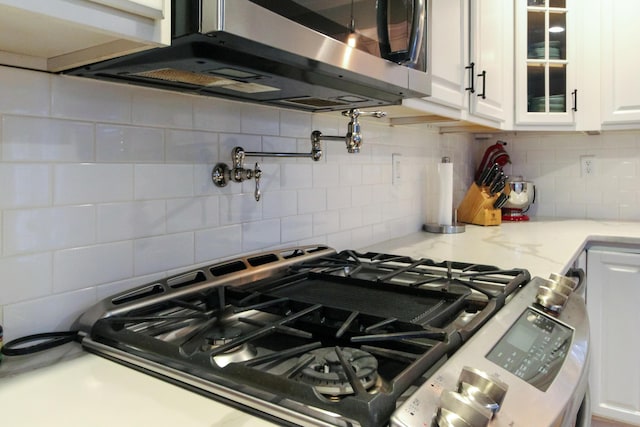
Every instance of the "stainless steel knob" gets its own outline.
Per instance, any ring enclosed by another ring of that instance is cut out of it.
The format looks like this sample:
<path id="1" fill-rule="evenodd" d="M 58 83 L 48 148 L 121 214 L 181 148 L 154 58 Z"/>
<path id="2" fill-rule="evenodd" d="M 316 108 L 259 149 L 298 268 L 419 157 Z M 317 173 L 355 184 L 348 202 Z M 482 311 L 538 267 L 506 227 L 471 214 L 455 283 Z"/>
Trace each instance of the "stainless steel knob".
<path id="1" fill-rule="evenodd" d="M 440 398 L 440 403 L 438 411 L 436 415 L 436 422 L 439 427 L 487 427 L 492 417 L 491 411 L 476 404 L 461 394 L 453 391 L 444 391 Z"/>
<path id="2" fill-rule="evenodd" d="M 464 367 L 461 373 L 458 382 L 458 392 L 470 400 L 491 411 L 492 416 L 499 411 L 508 389 L 508 385 L 498 379 L 489 377 L 485 372 L 469 367 Z"/>

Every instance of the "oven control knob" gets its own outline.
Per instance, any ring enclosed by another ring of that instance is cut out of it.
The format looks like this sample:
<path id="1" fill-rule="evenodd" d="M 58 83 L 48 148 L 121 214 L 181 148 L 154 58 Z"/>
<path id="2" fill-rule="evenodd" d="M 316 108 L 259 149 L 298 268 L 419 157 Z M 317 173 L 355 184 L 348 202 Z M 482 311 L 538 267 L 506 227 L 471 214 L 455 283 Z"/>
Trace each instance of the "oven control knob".
<path id="1" fill-rule="evenodd" d="M 458 392 L 473 402 L 489 410 L 492 417 L 498 412 L 501 406 L 508 389 L 508 385 L 496 378 L 492 378 L 483 371 L 469 367 L 464 367 L 458 380 Z"/>
<path id="2" fill-rule="evenodd" d="M 570 293 L 565 292 L 565 286 L 545 279 L 543 284 L 539 286 L 535 299 L 535 302 L 548 311 L 557 314 L 561 312 L 567 302 Z"/>
<path id="3" fill-rule="evenodd" d="M 475 403 L 459 393 L 449 390 L 442 393 L 440 399 L 440 404 L 436 416 L 436 422 L 439 427 L 487 427 L 492 417 L 491 411 Z"/>

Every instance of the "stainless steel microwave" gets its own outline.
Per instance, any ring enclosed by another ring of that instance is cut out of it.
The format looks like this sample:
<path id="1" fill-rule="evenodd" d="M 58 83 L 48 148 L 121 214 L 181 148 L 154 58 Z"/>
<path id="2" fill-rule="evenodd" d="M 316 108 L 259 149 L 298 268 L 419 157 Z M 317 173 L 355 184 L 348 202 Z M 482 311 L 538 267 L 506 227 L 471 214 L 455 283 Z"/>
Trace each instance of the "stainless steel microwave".
<path id="1" fill-rule="evenodd" d="M 254 102 L 312 111 L 337 110 L 399 104 L 406 98 L 424 97 L 430 95 L 429 52 L 429 4 L 426 0 L 172 0 L 172 46 L 154 49 L 70 70 L 69 74 Z"/>

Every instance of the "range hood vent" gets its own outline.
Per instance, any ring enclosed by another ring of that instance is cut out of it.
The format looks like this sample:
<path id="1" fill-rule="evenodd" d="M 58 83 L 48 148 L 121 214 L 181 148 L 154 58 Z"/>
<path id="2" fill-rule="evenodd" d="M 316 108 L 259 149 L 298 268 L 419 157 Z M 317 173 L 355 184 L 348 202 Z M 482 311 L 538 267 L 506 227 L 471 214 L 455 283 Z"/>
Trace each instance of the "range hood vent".
<path id="1" fill-rule="evenodd" d="M 205 34 L 193 34 L 174 39 L 171 46 L 154 49 L 70 70 L 67 74 L 217 97 L 317 112 L 400 104 L 404 98 L 420 97 L 425 95 L 392 84 L 271 47 L 223 32 Z"/>

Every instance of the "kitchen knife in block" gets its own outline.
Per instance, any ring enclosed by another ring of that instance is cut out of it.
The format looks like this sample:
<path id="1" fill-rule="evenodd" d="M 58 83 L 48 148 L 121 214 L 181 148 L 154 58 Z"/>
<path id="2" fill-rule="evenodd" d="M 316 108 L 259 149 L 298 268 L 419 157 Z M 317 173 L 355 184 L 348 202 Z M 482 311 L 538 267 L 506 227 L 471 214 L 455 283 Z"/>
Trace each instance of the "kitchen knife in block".
<path id="1" fill-rule="evenodd" d="M 458 220 L 461 222 L 485 226 L 501 224 L 501 210 L 492 207 L 498 197 L 498 194 L 492 196 L 486 191 L 486 187 L 480 188 L 474 183 L 472 183 L 463 200 L 458 208 Z"/>

